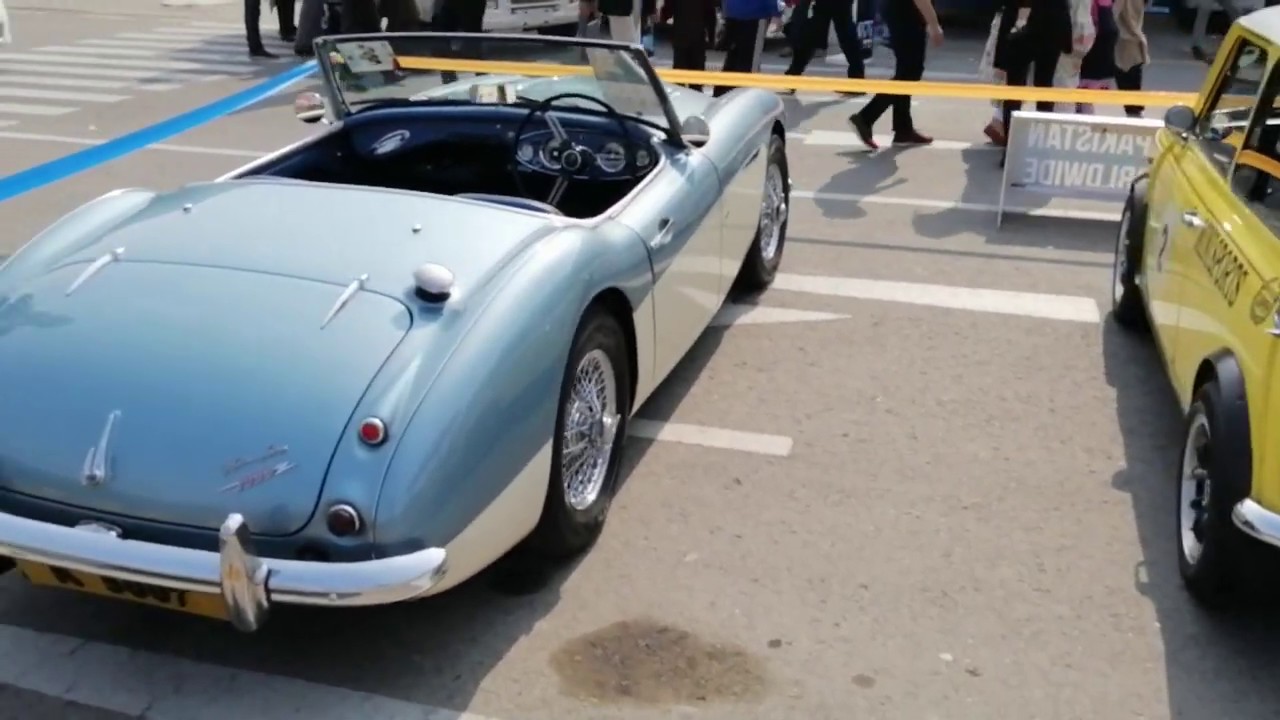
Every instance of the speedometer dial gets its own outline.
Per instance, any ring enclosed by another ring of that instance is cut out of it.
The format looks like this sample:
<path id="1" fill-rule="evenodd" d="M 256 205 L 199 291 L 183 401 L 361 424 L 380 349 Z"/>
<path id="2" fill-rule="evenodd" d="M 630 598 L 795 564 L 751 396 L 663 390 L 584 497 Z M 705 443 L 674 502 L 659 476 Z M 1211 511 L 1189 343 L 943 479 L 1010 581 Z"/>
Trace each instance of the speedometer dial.
<path id="1" fill-rule="evenodd" d="M 625 167 L 626 161 L 626 155 L 625 150 L 619 143 L 611 142 L 604 146 L 596 156 L 597 163 L 602 170 L 609 173 L 618 173 Z"/>

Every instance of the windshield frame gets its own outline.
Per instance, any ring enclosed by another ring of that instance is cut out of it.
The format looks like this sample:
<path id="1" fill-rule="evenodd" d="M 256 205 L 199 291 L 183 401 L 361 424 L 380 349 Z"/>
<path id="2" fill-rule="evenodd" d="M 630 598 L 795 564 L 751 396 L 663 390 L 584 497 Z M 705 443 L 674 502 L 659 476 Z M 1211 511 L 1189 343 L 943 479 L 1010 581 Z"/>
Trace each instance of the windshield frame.
<path id="1" fill-rule="evenodd" d="M 329 58 L 329 52 L 335 50 L 338 43 L 369 41 L 390 41 L 402 39 L 423 38 L 447 40 L 506 41 L 528 45 L 538 44 L 601 49 L 627 54 L 643 72 L 662 110 L 668 125 L 666 132 L 668 139 L 680 143 L 682 121 L 677 117 L 668 93 L 641 46 L 608 40 L 604 40 L 509 33 L 411 32 L 401 33 L 388 32 L 324 36 L 315 40 L 316 61 L 324 80 L 325 89 L 338 120 L 343 120 L 359 111 L 377 108 L 377 102 L 359 103 L 354 110 L 347 101 Z M 633 119 L 625 114 L 621 114 L 624 119 Z M 649 123 L 649 127 L 656 129 L 656 125 Z"/>

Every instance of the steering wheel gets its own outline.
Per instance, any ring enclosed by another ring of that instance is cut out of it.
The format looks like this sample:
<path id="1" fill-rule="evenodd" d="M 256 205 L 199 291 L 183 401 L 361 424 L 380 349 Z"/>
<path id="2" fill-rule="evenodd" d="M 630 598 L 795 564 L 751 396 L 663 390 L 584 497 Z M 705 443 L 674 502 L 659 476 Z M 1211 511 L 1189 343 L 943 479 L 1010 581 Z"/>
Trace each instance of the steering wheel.
<path id="1" fill-rule="evenodd" d="M 624 148 L 624 171 L 632 171 L 634 166 L 634 142 L 623 117 L 613 106 L 601 99 L 583 94 L 570 92 L 550 96 L 532 107 L 515 129 L 512 150 L 512 172 L 518 192 L 524 197 L 535 200 L 528 192 L 520 172 L 519 149 L 527 127 L 537 115 L 542 114 L 553 135 L 554 150 L 548 151 L 548 156 L 558 157 L 557 179 L 546 201 L 553 206 L 558 202 L 576 173 L 591 166 L 595 161 L 595 155 L 589 148 L 573 143 L 554 113 L 553 105 L 558 101 L 566 99 L 584 100 L 600 106 L 617 125 Z"/>

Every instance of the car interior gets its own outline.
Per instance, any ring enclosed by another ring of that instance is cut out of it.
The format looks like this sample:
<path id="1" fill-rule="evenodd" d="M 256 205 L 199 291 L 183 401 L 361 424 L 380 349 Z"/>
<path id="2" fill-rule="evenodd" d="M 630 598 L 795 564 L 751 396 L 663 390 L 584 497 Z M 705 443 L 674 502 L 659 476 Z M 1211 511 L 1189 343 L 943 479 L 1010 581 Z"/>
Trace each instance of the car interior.
<path id="1" fill-rule="evenodd" d="M 616 204 L 663 162 L 663 144 L 656 129 L 621 116 L 557 106 L 549 113 L 525 106 L 423 106 L 374 108 L 348 116 L 339 127 L 314 142 L 236 177 L 276 177 L 312 182 L 367 186 L 464 197 L 526 210 L 583 219 L 601 215 Z"/>

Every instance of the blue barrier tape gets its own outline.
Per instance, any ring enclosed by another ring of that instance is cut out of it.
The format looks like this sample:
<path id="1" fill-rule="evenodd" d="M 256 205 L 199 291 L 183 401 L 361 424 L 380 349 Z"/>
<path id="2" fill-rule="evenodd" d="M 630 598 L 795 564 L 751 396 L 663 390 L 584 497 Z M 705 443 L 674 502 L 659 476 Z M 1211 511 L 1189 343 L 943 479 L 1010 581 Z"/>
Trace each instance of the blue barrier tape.
<path id="1" fill-rule="evenodd" d="M 91 147 L 15 173 L 0 179 L 0 203 L 119 158 L 255 104 L 315 72 L 317 66 L 314 60 L 289 69 L 254 86 L 185 113 Z"/>

